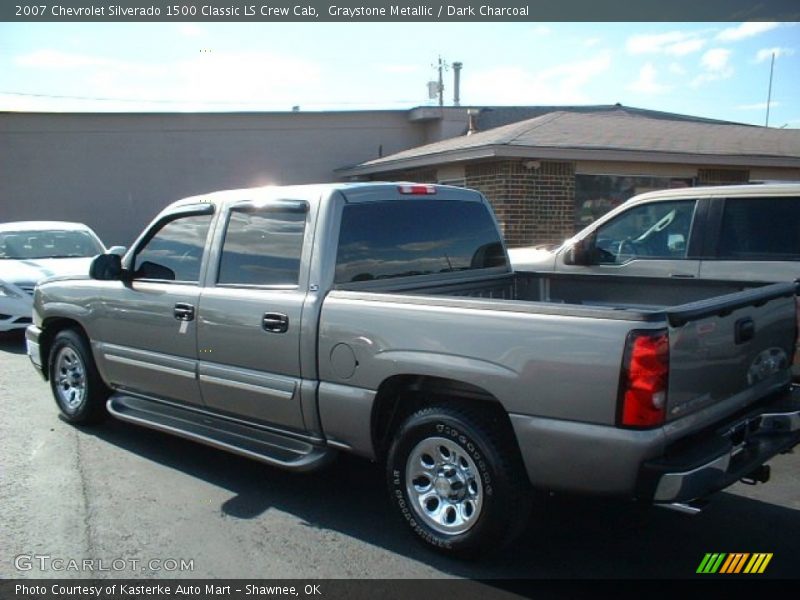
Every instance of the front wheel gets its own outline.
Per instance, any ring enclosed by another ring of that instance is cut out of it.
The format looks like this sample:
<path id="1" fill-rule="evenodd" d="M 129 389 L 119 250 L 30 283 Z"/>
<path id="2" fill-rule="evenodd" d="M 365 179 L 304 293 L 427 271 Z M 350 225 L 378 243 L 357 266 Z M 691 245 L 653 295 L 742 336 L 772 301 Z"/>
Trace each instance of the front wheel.
<path id="1" fill-rule="evenodd" d="M 81 424 L 96 423 L 101 421 L 106 417 L 105 405 L 109 392 L 98 372 L 88 344 L 82 335 L 73 330 L 69 329 L 60 332 L 55 336 L 49 356 L 49 378 L 53 395 L 64 419 L 72 423 Z"/>
<path id="2" fill-rule="evenodd" d="M 529 484 L 516 448 L 508 441 L 511 437 L 492 415 L 446 406 L 424 408 L 408 417 L 399 429 L 390 448 L 387 466 L 388 482 L 391 498 L 406 523 L 421 540 L 444 553 L 466 557 L 474 556 L 507 543 L 524 528 L 529 516 Z"/>

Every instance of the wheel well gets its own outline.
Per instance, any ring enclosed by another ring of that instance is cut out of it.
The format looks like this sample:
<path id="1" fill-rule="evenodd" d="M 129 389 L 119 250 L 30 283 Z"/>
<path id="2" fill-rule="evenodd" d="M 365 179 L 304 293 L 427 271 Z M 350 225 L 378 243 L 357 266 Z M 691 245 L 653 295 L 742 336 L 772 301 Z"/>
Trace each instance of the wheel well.
<path id="1" fill-rule="evenodd" d="M 89 339 L 85 331 L 79 322 L 66 318 L 51 318 L 45 320 L 42 324 L 42 334 L 39 341 L 40 345 L 40 353 L 43 363 L 43 373 L 46 380 L 49 380 L 49 357 L 52 344 L 57 334 L 67 329 L 73 329 L 87 340 L 87 344 Z"/>
<path id="2" fill-rule="evenodd" d="M 499 421 L 503 427 L 507 427 L 514 440 L 512 427 L 507 413 L 497 398 L 485 390 L 474 385 L 450 379 L 416 375 L 397 375 L 386 380 L 379 386 L 372 413 L 372 439 L 377 458 L 382 461 L 387 453 L 395 431 L 405 418 L 424 407 L 436 404 L 448 404 L 466 407 L 484 413 L 487 418 Z"/>

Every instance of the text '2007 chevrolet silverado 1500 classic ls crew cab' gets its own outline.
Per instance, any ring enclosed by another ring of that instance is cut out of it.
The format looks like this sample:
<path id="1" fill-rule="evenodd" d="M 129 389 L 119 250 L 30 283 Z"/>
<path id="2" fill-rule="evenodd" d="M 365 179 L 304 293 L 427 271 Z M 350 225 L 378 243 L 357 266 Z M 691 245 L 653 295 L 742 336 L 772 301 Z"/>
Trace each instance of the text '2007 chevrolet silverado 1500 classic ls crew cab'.
<path id="1" fill-rule="evenodd" d="M 766 460 L 795 446 L 800 438 L 800 399 L 790 391 L 789 359 L 796 343 L 795 283 L 779 283 L 722 294 L 714 283 L 513 272 L 488 200 L 475 191 L 435 185 L 359 183 L 237 190 L 186 199 L 164 209 L 124 256 L 100 255 L 87 278 L 45 282 L 35 292 L 34 323 L 27 331 L 28 354 L 50 383 L 63 417 L 74 424 L 99 420 L 106 414 L 232 451 L 287 469 L 308 470 L 325 464 L 339 450 L 385 463 L 390 498 L 405 523 L 423 541 L 440 550 L 465 557 L 511 539 L 527 520 L 532 489 L 618 496 L 680 507 L 743 478 L 766 480 Z"/>

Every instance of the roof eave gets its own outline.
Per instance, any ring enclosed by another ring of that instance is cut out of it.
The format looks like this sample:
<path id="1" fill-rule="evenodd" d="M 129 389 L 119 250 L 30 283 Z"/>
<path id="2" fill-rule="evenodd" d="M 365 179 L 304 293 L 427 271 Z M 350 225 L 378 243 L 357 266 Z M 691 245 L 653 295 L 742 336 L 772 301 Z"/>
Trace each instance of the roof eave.
<path id="1" fill-rule="evenodd" d="M 433 167 L 445 164 L 499 158 L 542 159 L 572 161 L 642 162 L 721 166 L 800 168 L 800 157 L 733 154 L 684 153 L 602 148 L 537 147 L 506 145 L 489 145 L 474 148 L 451 150 L 434 154 L 382 161 L 374 164 L 365 164 L 338 169 L 336 171 L 344 176 L 357 176 Z"/>

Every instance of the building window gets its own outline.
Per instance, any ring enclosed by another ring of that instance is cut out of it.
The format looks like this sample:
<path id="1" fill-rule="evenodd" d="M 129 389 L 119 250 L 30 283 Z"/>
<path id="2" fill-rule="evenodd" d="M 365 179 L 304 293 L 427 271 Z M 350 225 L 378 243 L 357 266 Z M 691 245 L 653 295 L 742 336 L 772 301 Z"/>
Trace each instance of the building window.
<path id="1" fill-rule="evenodd" d="M 610 210 L 632 197 L 645 192 L 663 189 L 679 188 L 692 186 L 694 182 L 691 178 L 679 178 L 636 176 L 606 175 L 579 175 L 575 176 L 576 221 L 575 225 L 576 231 L 582 229 Z"/>

